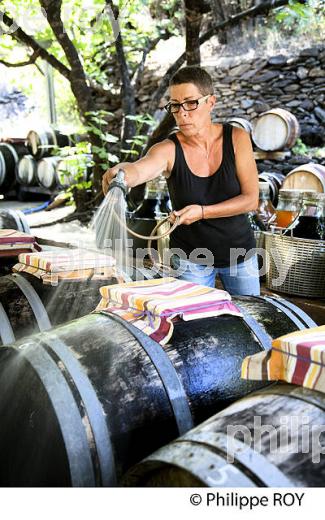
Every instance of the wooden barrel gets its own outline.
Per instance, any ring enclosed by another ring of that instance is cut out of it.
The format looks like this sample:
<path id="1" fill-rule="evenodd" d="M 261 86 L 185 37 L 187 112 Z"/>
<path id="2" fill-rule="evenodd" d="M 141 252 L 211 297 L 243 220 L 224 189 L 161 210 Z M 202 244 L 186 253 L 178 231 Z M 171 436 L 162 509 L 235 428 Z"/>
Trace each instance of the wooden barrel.
<path id="1" fill-rule="evenodd" d="M 71 146 L 72 142 L 70 136 L 65 135 L 56 130 L 48 128 L 40 131 L 33 130 L 29 131 L 27 136 L 26 143 L 28 150 L 36 159 L 40 159 L 52 155 L 54 150 L 65 146 Z"/>
<path id="2" fill-rule="evenodd" d="M 245 130 L 250 134 L 252 133 L 252 128 L 253 130 L 252 124 L 247 120 L 243 118 L 237 117 L 231 117 L 226 120 L 227 123 L 233 126 L 241 128 Z"/>
<path id="3" fill-rule="evenodd" d="M 0 486 L 113 486 L 130 466 L 206 419 L 233 401 L 266 384 L 240 379 L 241 364 L 245 356 L 270 348 L 271 338 L 306 326 L 308 318 L 299 316 L 299 310 L 294 307 L 289 308 L 267 299 L 254 297 L 238 297 L 233 300 L 243 311 L 245 317 L 223 316 L 188 321 L 178 320 L 169 344 L 163 348 L 131 324 L 114 315 L 95 313 L 0 349 L 0 444 L 6 448 L 0 451 Z"/>
<path id="4" fill-rule="evenodd" d="M 57 180 L 56 169 L 57 165 L 61 158 L 56 156 L 51 157 L 46 157 L 40 160 L 37 165 L 37 170 L 36 174 L 39 185 L 47 189 L 54 189 L 57 185 Z"/>
<path id="5" fill-rule="evenodd" d="M 12 187 L 15 183 L 15 172 L 16 164 L 18 163 L 19 157 L 13 145 L 6 143 L 1 143 L 0 146 L 0 191 L 2 192 L 6 191 Z"/>
<path id="6" fill-rule="evenodd" d="M 44 330 L 48 330 L 55 326 L 86 315 L 95 309 L 101 298 L 99 290 L 104 285 L 114 284 L 119 281 L 114 277 L 105 280 L 69 281 L 61 281 L 57 287 L 46 284 L 34 276 L 21 272 L 0 277 L 0 345 L 7 344 Z M 132 268 L 131 279 L 138 280 L 152 278 L 153 274 L 149 269 Z"/>
<path id="7" fill-rule="evenodd" d="M 256 146 L 260 149 L 266 151 L 272 151 L 281 150 L 285 148 L 292 148 L 300 134 L 300 129 L 298 121 L 296 117 L 288 111 L 280 108 L 276 108 L 261 114 L 255 122 L 252 133 L 252 138 Z"/>
<path id="8" fill-rule="evenodd" d="M 270 191 L 270 195 L 272 203 L 276 208 L 278 201 L 279 190 L 283 187 L 283 184 L 285 177 L 283 174 L 276 172 L 263 172 L 259 174 L 259 180 L 268 183 Z"/>
<path id="9" fill-rule="evenodd" d="M 153 454 L 129 471 L 124 483 L 131 486 L 148 487 L 204 487 L 324 487 L 325 460 L 324 455 L 317 456 L 316 439 L 311 436 L 312 428 L 317 436 L 317 430 L 323 433 L 325 421 L 325 398 L 324 394 L 293 385 L 276 384 L 263 389 L 240 400 L 167 446 Z"/>
<path id="10" fill-rule="evenodd" d="M 325 166 L 315 163 L 310 163 L 299 166 L 288 173 L 283 183 L 283 189 L 292 189 L 315 190 L 316 192 L 323 193 L 325 192 Z"/>
<path id="11" fill-rule="evenodd" d="M 23 232 L 30 233 L 30 229 L 24 213 L 19 210 L 5 209 L 0 211 L 0 229 L 15 229 Z"/>
<path id="12" fill-rule="evenodd" d="M 33 186 L 37 185 L 37 174 L 36 176 L 37 168 L 37 163 L 34 157 L 30 155 L 26 155 L 20 159 L 16 167 L 16 176 L 18 183 L 24 186 Z"/>

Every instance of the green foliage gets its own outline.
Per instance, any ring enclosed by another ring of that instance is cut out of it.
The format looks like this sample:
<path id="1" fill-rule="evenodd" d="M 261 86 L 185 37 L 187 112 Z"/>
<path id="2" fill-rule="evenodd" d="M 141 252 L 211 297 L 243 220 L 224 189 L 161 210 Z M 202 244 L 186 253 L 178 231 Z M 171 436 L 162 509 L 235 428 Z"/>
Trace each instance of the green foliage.
<path id="1" fill-rule="evenodd" d="M 280 27 L 292 34 L 311 34 L 311 32 L 318 29 L 324 34 L 325 10 L 325 5 L 324 0 L 308 0 L 303 4 L 302 4 L 295 0 L 289 0 L 289 4 L 286 6 L 275 10 L 275 19 Z"/>
<path id="2" fill-rule="evenodd" d="M 300 138 L 298 138 L 293 148 L 292 147 L 292 152 L 296 155 L 308 155 L 309 148 L 307 146 Z"/>
<path id="3" fill-rule="evenodd" d="M 323 159 L 325 156 L 325 147 L 312 147 L 308 146 L 299 138 L 298 138 L 295 145 L 292 149 L 292 152 L 296 155 L 302 155 L 307 156 L 311 158 L 316 158 Z"/>
<path id="4" fill-rule="evenodd" d="M 107 119 L 113 115 L 112 113 L 104 110 L 100 110 L 98 111 L 85 113 L 88 119 L 88 123 L 85 129 L 89 132 L 94 134 L 99 137 L 101 142 L 100 146 L 92 146 L 92 152 L 98 156 L 100 160 L 99 164 L 104 171 L 108 169 L 109 164 L 117 164 L 119 161 L 119 157 L 116 155 L 108 151 L 108 145 L 117 143 L 119 139 L 115 136 L 107 132 L 106 130 L 108 123 Z"/>
<path id="5" fill-rule="evenodd" d="M 129 149 L 125 150 L 120 151 L 124 153 L 130 154 L 136 159 L 140 155 L 141 151 L 147 143 L 149 130 L 148 130 L 147 135 L 141 135 L 141 131 L 145 125 L 149 129 L 153 127 L 156 123 L 155 119 L 149 114 L 142 115 L 137 115 L 135 116 L 129 115 L 125 118 L 135 121 L 136 125 L 136 129 L 135 134 L 132 138 L 127 140 L 126 142 L 131 145 Z"/>

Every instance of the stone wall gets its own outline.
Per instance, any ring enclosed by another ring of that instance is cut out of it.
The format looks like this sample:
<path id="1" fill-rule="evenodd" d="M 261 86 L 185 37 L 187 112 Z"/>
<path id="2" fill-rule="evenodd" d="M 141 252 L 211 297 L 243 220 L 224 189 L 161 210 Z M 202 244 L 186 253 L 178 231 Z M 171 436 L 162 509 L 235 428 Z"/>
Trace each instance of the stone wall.
<path id="1" fill-rule="evenodd" d="M 215 90 L 217 97 L 216 109 L 214 117 L 217 122 L 232 116 L 243 117 L 253 123 L 260 113 L 276 107 L 280 107 L 289 111 L 296 116 L 300 124 L 302 141 L 309 146 L 321 146 L 325 144 L 325 50 L 324 46 L 305 49 L 296 56 L 289 56 L 279 55 L 265 59 L 255 59 L 233 66 L 223 68 L 207 67 L 215 81 Z"/>

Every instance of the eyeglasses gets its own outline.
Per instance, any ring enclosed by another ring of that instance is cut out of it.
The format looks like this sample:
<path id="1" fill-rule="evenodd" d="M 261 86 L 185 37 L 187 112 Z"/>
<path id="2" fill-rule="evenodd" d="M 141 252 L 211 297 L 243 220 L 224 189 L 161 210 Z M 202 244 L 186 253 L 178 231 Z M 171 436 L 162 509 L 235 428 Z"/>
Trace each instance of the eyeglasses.
<path id="1" fill-rule="evenodd" d="M 195 100 L 189 100 L 182 103 L 175 103 L 169 102 L 166 106 L 165 104 L 164 109 L 169 113 L 173 113 L 171 114 L 177 113 L 179 112 L 181 107 L 186 111 L 192 111 L 197 109 L 200 104 L 201 104 L 209 98 L 212 94 L 210 94 Z"/>

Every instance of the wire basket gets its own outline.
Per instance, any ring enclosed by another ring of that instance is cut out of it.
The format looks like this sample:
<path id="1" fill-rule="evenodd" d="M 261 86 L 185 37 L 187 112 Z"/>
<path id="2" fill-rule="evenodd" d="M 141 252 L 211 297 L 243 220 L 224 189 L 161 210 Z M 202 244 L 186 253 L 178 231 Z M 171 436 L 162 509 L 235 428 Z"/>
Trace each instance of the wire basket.
<path id="1" fill-rule="evenodd" d="M 294 295 L 312 297 L 325 297 L 325 241 L 289 237 L 279 234 L 273 234 L 268 232 L 265 233 L 266 257 L 266 286 L 273 290 Z"/>

